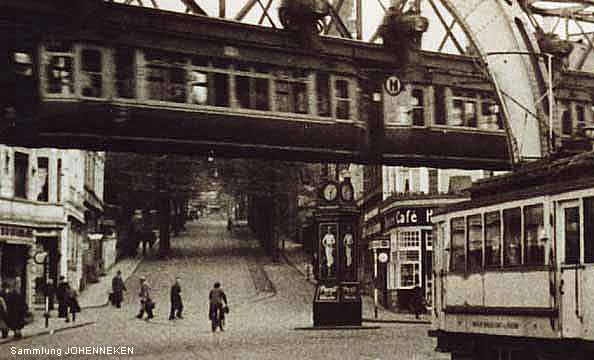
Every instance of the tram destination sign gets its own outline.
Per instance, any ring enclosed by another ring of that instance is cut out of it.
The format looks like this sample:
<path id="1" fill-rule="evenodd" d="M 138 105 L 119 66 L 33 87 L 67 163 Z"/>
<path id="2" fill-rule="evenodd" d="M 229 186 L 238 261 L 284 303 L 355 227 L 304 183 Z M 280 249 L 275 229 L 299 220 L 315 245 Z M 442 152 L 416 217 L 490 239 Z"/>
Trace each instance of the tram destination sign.
<path id="1" fill-rule="evenodd" d="M 433 208 L 419 207 L 417 208 L 398 208 L 392 209 L 388 212 L 386 212 L 383 219 L 384 223 L 384 231 L 385 231 L 398 226 L 426 226 L 431 225 L 431 217 L 433 213 Z"/>

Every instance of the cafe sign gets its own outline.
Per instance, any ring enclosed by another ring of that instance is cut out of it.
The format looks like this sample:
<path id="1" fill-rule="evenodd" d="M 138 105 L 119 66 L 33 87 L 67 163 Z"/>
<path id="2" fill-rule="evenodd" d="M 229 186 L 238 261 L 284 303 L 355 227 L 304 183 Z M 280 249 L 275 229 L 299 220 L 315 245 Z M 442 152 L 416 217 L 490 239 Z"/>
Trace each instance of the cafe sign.
<path id="1" fill-rule="evenodd" d="M 0 241 L 8 241 L 8 242 L 16 240 L 25 241 L 30 241 L 34 240 L 33 228 L 30 228 L 17 226 L 5 225 L 0 225 Z"/>
<path id="2" fill-rule="evenodd" d="M 398 208 L 392 209 L 384 215 L 384 232 L 392 228 L 400 226 L 426 226 L 431 225 L 431 217 L 434 209 L 423 207 L 413 208 Z"/>

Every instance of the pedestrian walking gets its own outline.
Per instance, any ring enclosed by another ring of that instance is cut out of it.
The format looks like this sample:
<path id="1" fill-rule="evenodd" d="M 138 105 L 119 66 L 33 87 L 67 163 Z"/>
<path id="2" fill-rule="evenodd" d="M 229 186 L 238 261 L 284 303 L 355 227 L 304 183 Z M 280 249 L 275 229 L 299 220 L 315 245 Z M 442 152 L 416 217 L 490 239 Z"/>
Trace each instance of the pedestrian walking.
<path id="1" fill-rule="evenodd" d="M 147 316 L 146 320 L 151 320 L 154 316 L 153 311 L 155 304 L 151 297 L 151 290 L 149 285 L 144 276 L 140 278 L 140 289 L 139 293 L 140 303 L 140 310 L 137 316 L 138 319 L 142 319 L 146 311 Z"/>
<path id="2" fill-rule="evenodd" d="M 68 298 L 67 296 L 70 286 L 66 281 L 64 276 L 60 276 L 59 283 L 56 292 L 56 296 L 58 303 L 58 318 L 65 318 L 65 322 L 69 322 L 68 310 L 68 306 L 67 302 Z"/>
<path id="3" fill-rule="evenodd" d="M 414 293 L 413 298 L 411 303 L 412 311 L 415 314 L 415 318 L 418 319 L 420 318 L 420 314 L 426 312 L 426 302 L 421 287 L 415 287 L 414 289 Z"/>
<path id="4" fill-rule="evenodd" d="M 182 290 L 180 284 L 180 279 L 176 278 L 174 283 L 171 288 L 170 294 L 171 302 L 171 308 L 170 313 L 169 320 L 173 320 L 177 318 L 179 319 L 183 319 L 182 314 L 183 308 L 183 304 L 181 294 Z"/>
<path id="5" fill-rule="evenodd" d="M 4 339 L 8 337 L 9 331 L 7 320 L 8 316 L 8 312 L 6 303 L 4 299 L 4 292 L 3 290 L 0 294 L 0 329 L 3 340 Z"/>
<path id="6" fill-rule="evenodd" d="M 121 308 L 121 304 L 123 300 L 123 292 L 128 290 L 127 289 L 121 276 L 121 272 L 122 271 L 118 270 L 115 277 L 112 280 L 112 286 L 111 301 L 112 305 L 118 307 L 116 308 Z"/>
<path id="7" fill-rule="evenodd" d="M 77 291 L 69 287 L 68 286 L 67 295 L 68 308 L 72 317 L 72 321 L 75 322 L 76 320 L 76 314 L 82 311 L 81 310 L 78 300 L 78 295 Z"/>
<path id="8" fill-rule="evenodd" d="M 48 308 L 50 311 L 54 310 L 54 306 L 56 293 L 56 289 L 55 284 L 53 279 L 48 279 L 45 290 L 46 295 L 48 299 Z"/>
<path id="9" fill-rule="evenodd" d="M 223 324 L 224 326 L 225 313 L 225 309 L 228 309 L 227 297 L 221 286 L 220 282 L 215 282 L 212 288 L 209 293 L 209 319 L 211 320 L 212 330 L 214 333 L 217 327 L 219 327 L 221 331 L 224 331 Z"/>
<path id="10" fill-rule="evenodd" d="M 13 289 L 11 285 L 5 283 L 2 285 L 3 289 L 3 296 L 6 307 L 7 314 L 6 319 L 7 327 L 14 332 L 14 338 L 22 338 L 22 334 L 21 331 L 25 325 L 25 320 L 27 313 L 27 306 L 23 296 Z"/>

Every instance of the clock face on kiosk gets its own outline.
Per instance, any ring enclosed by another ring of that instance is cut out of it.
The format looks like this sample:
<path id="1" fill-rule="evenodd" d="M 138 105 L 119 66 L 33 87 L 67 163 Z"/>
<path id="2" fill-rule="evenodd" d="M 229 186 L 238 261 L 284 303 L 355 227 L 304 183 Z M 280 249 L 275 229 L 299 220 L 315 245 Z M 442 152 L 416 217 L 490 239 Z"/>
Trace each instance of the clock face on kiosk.
<path id="1" fill-rule="evenodd" d="M 326 184 L 325 184 L 322 189 L 322 196 L 326 201 L 330 202 L 336 200 L 336 199 L 338 195 L 338 187 L 336 183 L 330 182 Z"/>

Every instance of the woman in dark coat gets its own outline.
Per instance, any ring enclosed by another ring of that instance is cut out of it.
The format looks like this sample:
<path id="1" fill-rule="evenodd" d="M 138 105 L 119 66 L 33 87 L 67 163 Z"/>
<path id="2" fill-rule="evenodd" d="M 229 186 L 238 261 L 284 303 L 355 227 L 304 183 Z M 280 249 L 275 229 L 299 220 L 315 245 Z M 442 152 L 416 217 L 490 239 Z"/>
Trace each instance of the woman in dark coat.
<path id="1" fill-rule="evenodd" d="M 3 284 L 4 296 L 4 302 L 5 300 L 7 310 L 6 321 L 8 328 L 14 331 L 14 338 L 22 338 L 21 330 L 25 325 L 25 319 L 27 312 L 27 306 L 23 297 L 10 286 L 7 284 Z"/>
<path id="2" fill-rule="evenodd" d="M 67 296 L 70 286 L 65 280 L 64 276 L 61 276 L 56 292 L 56 296 L 58 303 L 58 316 L 61 318 L 65 318 L 67 323 L 69 322 L 68 311 Z"/>
<path id="3" fill-rule="evenodd" d="M 79 313 L 81 310 L 78 300 L 78 294 L 75 289 L 68 288 L 67 295 L 67 302 L 69 311 L 72 315 L 72 319 L 74 323 L 76 320 L 76 313 Z"/>

